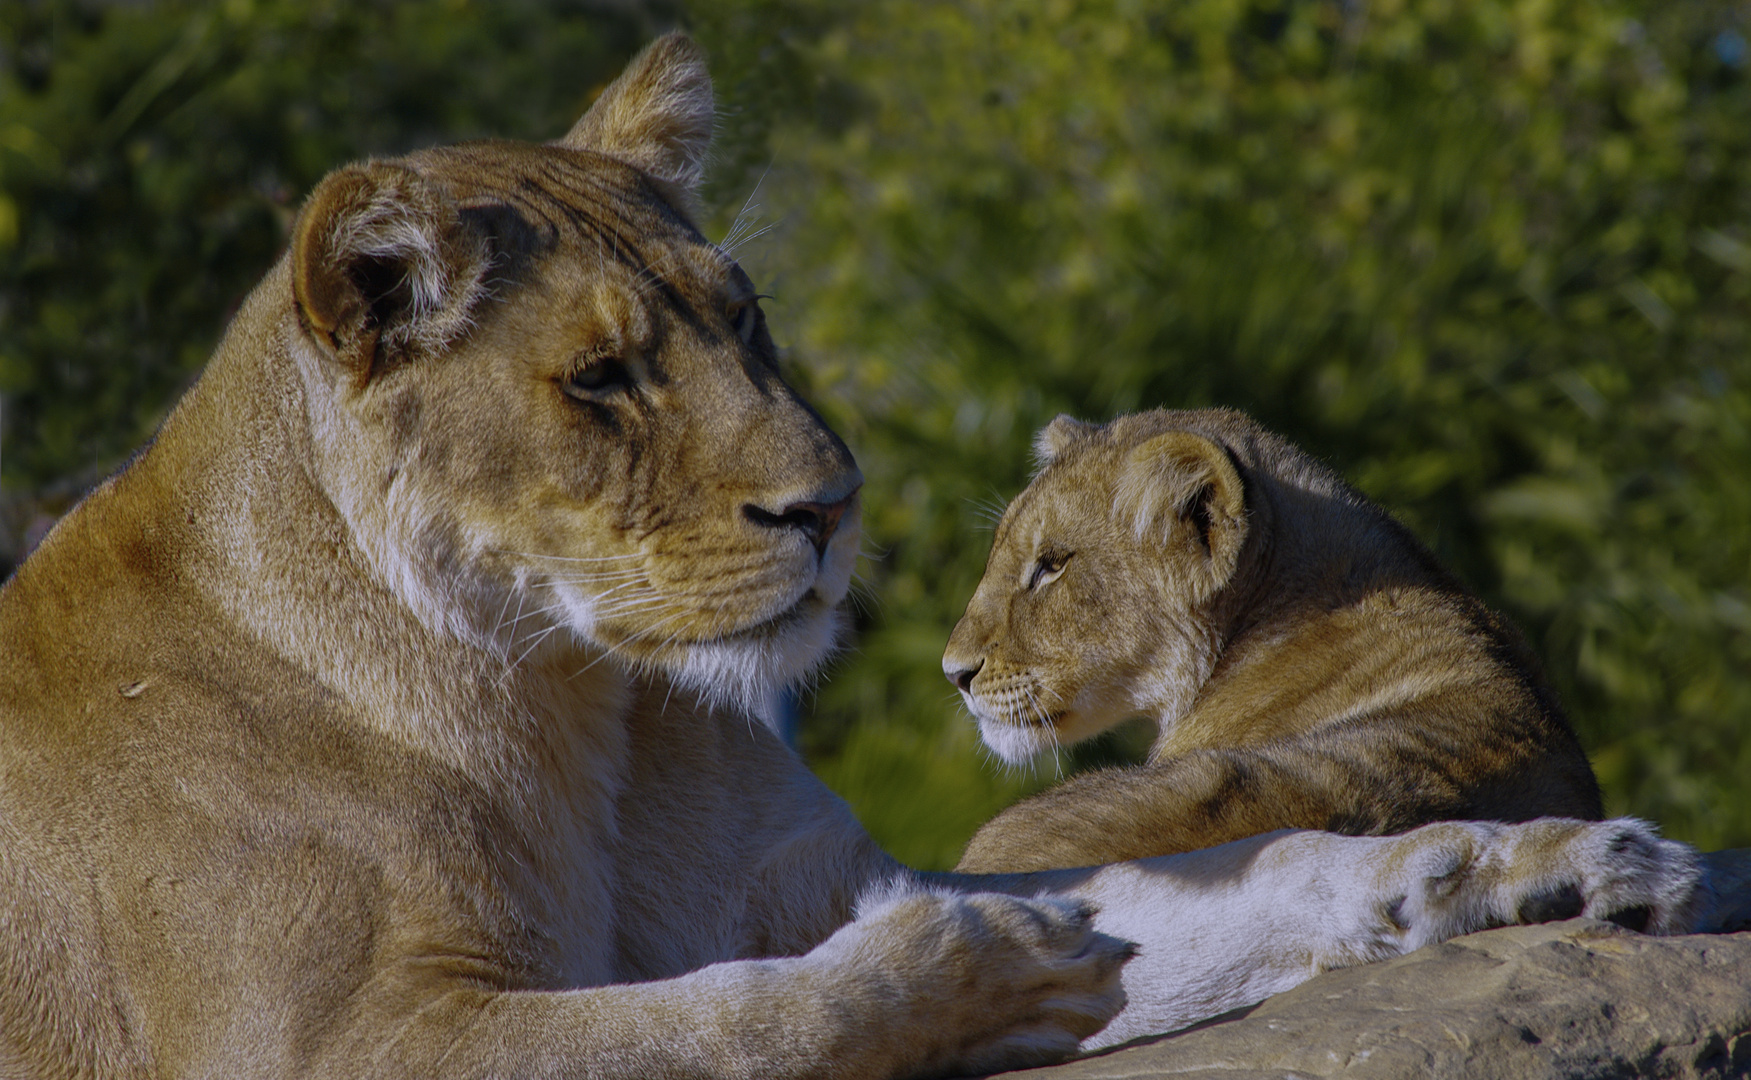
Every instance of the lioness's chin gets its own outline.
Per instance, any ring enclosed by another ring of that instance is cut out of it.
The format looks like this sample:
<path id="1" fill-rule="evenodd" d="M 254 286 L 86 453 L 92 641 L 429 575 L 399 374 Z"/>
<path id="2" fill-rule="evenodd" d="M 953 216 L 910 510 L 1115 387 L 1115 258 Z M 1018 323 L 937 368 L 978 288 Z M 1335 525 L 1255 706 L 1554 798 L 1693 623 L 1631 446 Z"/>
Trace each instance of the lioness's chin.
<path id="1" fill-rule="evenodd" d="M 674 643 L 652 660 L 680 684 L 698 694 L 710 704 L 743 709 L 770 724 L 775 723 L 782 692 L 802 682 L 834 652 L 848 622 L 839 606 L 827 603 L 812 592 L 792 608 L 773 619 L 709 641 Z"/>

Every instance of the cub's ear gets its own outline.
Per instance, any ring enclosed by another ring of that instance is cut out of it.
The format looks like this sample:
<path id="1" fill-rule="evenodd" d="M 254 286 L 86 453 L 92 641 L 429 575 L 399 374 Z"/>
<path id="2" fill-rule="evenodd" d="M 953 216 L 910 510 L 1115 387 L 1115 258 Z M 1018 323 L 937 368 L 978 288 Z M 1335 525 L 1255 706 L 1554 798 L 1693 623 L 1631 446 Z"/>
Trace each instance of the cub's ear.
<path id="1" fill-rule="evenodd" d="M 703 51 L 684 34 L 671 33 L 652 42 L 601 95 L 558 145 L 601 153 L 632 165 L 669 189 L 685 209 L 702 178 L 710 145 L 714 115 L 712 88 Z"/>
<path id="2" fill-rule="evenodd" d="M 1210 593 L 1224 586 L 1233 575 L 1248 531 L 1245 484 L 1225 448 L 1193 433 L 1175 431 L 1158 435 L 1133 448 L 1123 461 L 1115 495 L 1115 512 L 1133 522 L 1139 542 L 1164 541 L 1188 523 L 1205 559 Z"/>
<path id="3" fill-rule="evenodd" d="M 397 164 L 371 163 L 341 168 L 324 179 L 311 194 L 294 225 L 290 259 L 296 300 L 309 335 L 362 385 L 388 365 L 416 354 L 438 351 L 465 330 L 491 254 L 484 236 L 464 227 L 452 202 L 416 173 Z"/>
<path id="4" fill-rule="evenodd" d="M 1059 414 L 1045 427 L 1038 432 L 1033 441 L 1033 452 L 1036 476 L 1058 457 L 1071 445 L 1097 430 L 1097 426 L 1080 421 L 1066 414 Z"/>

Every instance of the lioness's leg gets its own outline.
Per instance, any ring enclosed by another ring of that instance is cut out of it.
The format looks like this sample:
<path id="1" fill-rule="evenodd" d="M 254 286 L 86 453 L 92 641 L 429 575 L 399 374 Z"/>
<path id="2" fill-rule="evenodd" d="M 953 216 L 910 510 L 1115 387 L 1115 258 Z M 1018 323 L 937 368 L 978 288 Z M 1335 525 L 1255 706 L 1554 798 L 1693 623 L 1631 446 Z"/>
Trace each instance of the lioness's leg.
<path id="1" fill-rule="evenodd" d="M 875 1078 L 973 1074 L 1046 1063 L 1064 1057 L 1109 1020 L 1125 1003 L 1118 976 L 1133 947 L 1095 932 L 1088 904 L 987 894 L 967 896 L 919 891 L 887 888 L 854 920 L 804 956 L 716 963 L 678 978 L 557 993 L 456 991 L 420 1010 L 389 1049 L 376 1049 L 377 1075 L 400 1077 L 449 1076 L 588 1077 L 592 1080 L 744 1077 L 755 1080 L 795 1077 Z M 344 1075 L 367 1075 L 349 1058 Z"/>
<path id="2" fill-rule="evenodd" d="M 1280 831 L 1206 850 L 1097 868 L 1018 875 L 951 875 L 958 887 L 1053 893 L 1089 900 L 1099 907 L 1097 930 L 1140 943 L 1140 955 L 1124 970 L 1127 1009 L 1086 1046 L 1108 1045 L 1147 1033 L 1168 1031 L 1288 989 L 1321 971 L 1397 955 L 1456 935 L 1505 923 L 1586 915 L 1638 923 L 1654 933 L 1681 932 L 1694 920 L 1701 897 L 1698 855 L 1686 845 L 1660 840 L 1650 827 L 1632 819 L 1595 822 L 1547 819 L 1516 825 L 1468 822 L 1442 822 L 1393 837 L 1352 837 L 1326 833 Z"/>

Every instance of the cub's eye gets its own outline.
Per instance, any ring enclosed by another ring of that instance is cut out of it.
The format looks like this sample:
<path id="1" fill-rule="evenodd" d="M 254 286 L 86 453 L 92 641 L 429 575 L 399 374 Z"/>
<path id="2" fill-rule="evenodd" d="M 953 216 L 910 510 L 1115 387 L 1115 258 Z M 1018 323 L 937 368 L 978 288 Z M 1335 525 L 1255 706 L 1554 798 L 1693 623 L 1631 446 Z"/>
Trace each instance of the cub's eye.
<path id="1" fill-rule="evenodd" d="M 1035 565 L 1028 580 L 1027 586 L 1029 590 L 1037 589 L 1054 581 L 1063 574 L 1071 554 L 1050 553 L 1041 556 Z"/>
<path id="2" fill-rule="evenodd" d="M 570 373 L 562 380 L 562 389 L 569 396 L 582 400 L 595 400 L 632 385 L 632 374 L 620 360 L 611 358 L 597 360 Z"/>

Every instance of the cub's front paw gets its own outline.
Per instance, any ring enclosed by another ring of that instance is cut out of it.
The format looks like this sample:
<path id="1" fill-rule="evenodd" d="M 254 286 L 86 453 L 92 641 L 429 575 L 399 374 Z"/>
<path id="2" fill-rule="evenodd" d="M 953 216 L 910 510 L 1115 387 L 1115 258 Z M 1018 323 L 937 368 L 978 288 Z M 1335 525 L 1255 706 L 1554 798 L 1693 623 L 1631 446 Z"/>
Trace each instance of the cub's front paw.
<path id="1" fill-rule="evenodd" d="M 1514 825 L 1453 822 L 1427 826 L 1399 837 L 1410 887 L 1388 908 L 1388 917 L 1402 932 L 1403 947 L 1412 948 L 1467 932 L 1506 924 L 1549 921 L 1584 915 L 1659 934 L 1683 933 L 1693 926 L 1704 903 L 1700 857 L 1689 845 L 1661 839 L 1649 824 L 1628 817 L 1599 823 L 1550 818 Z"/>
<path id="2" fill-rule="evenodd" d="M 858 929 L 863 960 L 900 996 L 910 1072 L 934 1075 L 980 1074 L 1054 1062 L 1074 1053 L 1080 1041 L 1103 1028 L 1126 1003 L 1119 974 L 1136 947 L 1093 930 L 1093 908 L 1084 903 L 1052 900 L 1026 900 L 995 894 L 951 895 L 915 891 L 860 904 L 859 918 L 846 930 Z"/>
<path id="3" fill-rule="evenodd" d="M 1546 818 L 1510 828 L 1510 877 L 1498 902 L 1504 911 L 1511 902 L 1516 922 L 1540 922 L 1583 915 L 1609 920 L 1646 933 L 1675 934 L 1691 930 L 1705 901 L 1701 855 L 1687 844 L 1660 839 L 1654 826 L 1630 817 L 1601 822 L 1574 822 Z"/>

